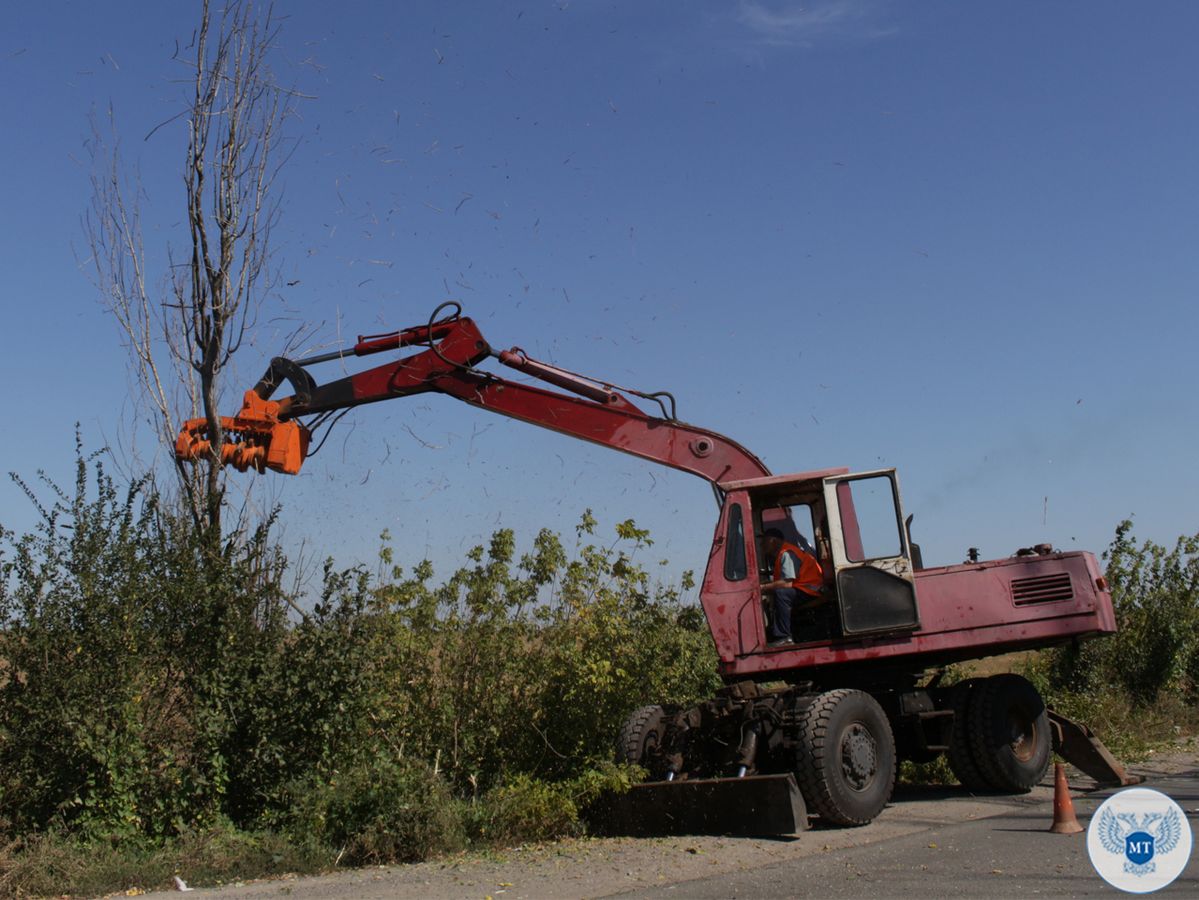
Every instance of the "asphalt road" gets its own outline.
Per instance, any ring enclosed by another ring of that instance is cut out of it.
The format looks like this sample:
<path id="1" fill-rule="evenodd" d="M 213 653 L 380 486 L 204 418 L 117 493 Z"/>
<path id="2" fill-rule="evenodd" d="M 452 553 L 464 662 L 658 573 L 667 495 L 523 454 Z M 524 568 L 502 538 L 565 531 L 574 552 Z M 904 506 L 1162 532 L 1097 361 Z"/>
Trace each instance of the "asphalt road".
<path id="1" fill-rule="evenodd" d="M 857 897 L 870 898 L 1008 897 L 1120 895 L 1094 872 L 1085 850 L 1085 833 L 1058 836 L 1047 832 L 1052 820 L 1052 789 L 1047 782 L 1024 796 L 971 795 L 960 788 L 902 787 L 881 815 L 867 827 L 847 829 L 813 829 L 792 840 L 717 837 L 581 839 L 443 859 L 415 865 L 361 869 L 308 878 L 288 878 L 198 891 L 191 897 L 248 898 L 278 897 L 359 900 L 399 897 L 505 899 L 586 897 L 689 898 Z M 1146 785 L 1168 793 L 1186 812 L 1194 833 L 1199 830 L 1199 755 L 1190 748 L 1167 762 L 1130 769 L 1147 776 Z M 1187 869 L 1162 895 L 1199 897 L 1199 864 L 1194 853 Z M 1082 825 L 1112 791 L 1083 793 L 1081 778 L 1071 793 Z"/>
<path id="2" fill-rule="evenodd" d="M 988 818 L 942 826 L 861 847 L 850 848 L 746 871 L 619 894 L 623 898 L 676 897 L 694 898 L 843 897 L 927 898 L 932 897 L 1083 897 L 1121 894 L 1097 876 L 1086 853 L 1085 834 L 1067 835 L 1046 834 L 1046 807 L 1042 803 Z M 1199 833 L 1199 770 L 1172 777 L 1151 779 L 1144 784 L 1169 795 L 1186 811 L 1193 833 Z M 1193 853 L 1189 864 L 1177 880 L 1157 894 L 1199 897 L 1199 856 Z M 1096 807 L 1114 791 L 1102 791 L 1075 800 L 1075 810 L 1084 828 Z"/>

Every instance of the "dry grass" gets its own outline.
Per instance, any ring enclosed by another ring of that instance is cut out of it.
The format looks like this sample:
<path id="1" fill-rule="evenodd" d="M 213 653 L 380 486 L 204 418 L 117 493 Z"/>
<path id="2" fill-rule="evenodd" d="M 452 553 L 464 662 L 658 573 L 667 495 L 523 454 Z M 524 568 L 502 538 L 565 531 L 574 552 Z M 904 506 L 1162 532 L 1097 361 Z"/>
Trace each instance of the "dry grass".
<path id="1" fill-rule="evenodd" d="M 215 830 L 186 835 L 166 844 L 96 841 L 83 843 L 52 835 L 40 835 L 12 842 L 0 848 L 0 897 L 93 896 L 136 890 L 173 889 L 175 876 L 179 875 L 191 886 L 210 886 L 250 878 L 275 876 L 287 873 L 312 873 L 331 869 L 334 861 L 328 851 L 294 846 L 277 835 Z"/>

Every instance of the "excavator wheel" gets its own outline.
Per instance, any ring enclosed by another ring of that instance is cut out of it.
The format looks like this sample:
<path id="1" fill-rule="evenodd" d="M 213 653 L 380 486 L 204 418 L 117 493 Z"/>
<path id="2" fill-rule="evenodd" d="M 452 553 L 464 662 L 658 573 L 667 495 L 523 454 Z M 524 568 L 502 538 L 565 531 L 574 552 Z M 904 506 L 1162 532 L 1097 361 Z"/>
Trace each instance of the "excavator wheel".
<path id="1" fill-rule="evenodd" d="M 1050 761 L 1052 745 L 1052 738 L 1046 706 L 1035 687 L 1023 677 L 1012 674 L 991 676 L 979 685 L 971 702 L 968 719 L 971 748 L 979 769 L 993 788 L 1004 792 L 1027 793 L 1044 778 Z"/>
<path id="2" fill-rule="evenodd" d="M 618 761 L 642 766 L 650 771 L 650 779 L 661 777 L 664 773 L 657 771 L 661 766 L 661 761 L 657 754 L 665 734 L 666 711 L 661 705 L 647 705 L 637 709 L 627 718 L 617 738 L 616 757 Z"/>
<path id="3" fill-rule="evenodd" d="M 867 824 L 879 814 L 891 797 L 896 771 L 895 743 L 889 721 L 879 704 L 868 693 L 840 688 L 817 696 L 804 712 L 800 724 L 796 768 L 796 776 L 803 795 L 812 809 L 828 822 L 839 825 L 854 826 Z"/>
<path id="4" fill-rule="evenodd" d="M 950 695 L 950 703 L 954 715 L 947 759 L 951 769 L 961 785 L 969 791 L 989 791 L 992 787 L 975 759 L 970 739 L 970 716 L 982 679 L 968 679 L 953 686 Z"/>

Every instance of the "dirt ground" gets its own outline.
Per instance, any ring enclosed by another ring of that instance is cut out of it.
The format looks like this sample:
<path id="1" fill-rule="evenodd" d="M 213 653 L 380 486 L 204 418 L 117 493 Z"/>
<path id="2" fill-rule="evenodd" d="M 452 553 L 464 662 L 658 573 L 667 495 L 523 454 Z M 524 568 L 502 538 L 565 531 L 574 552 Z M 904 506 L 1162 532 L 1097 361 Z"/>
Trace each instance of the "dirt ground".
<path id="1" fill-rule="evenodd" d="M 1026 796 L 973 796 L 957 787 L 900 786 L 893 801 L 871 825 L 854 829 L 815 829 L 790 839 L 757 839 L 718 837 L 652 838 L 586 838 L 510 848 L 496 852 L 464 854 L 422 864 L 361 869 L 308 878 L 290 878 L 230 886 L 202 892 L 223 898 L 279 896 L 313 898 L 359 898 L 408 896 L 505 900 L 548 897 L 599 897 L 678 884 L 685 896 L 685 883 L 710 876 L 770 866 L 803 857 L 867 845 L 953 823 L 1010 813 L 1014 809 L 1043 810 L 1052 798 L 1051 777 Z M 1138 775 L 1160 776 L 1199 770 L 1199 743 L 1191 739 L 1127 768 Z M 1075 772 L 1069 781 L 1076 796 L 1095 787 L 1094 783 Z"/>

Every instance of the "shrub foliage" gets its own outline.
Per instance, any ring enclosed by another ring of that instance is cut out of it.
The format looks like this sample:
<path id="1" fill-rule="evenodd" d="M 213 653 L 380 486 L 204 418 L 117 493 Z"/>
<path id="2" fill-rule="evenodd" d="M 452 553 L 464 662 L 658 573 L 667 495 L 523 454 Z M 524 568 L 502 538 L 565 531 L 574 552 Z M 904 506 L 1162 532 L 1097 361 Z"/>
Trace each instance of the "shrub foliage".
<path id="1" fill-rule="evenodd" d="M 1148 540 L 1141 542 L 1133 535 L 1131 520 L 1117 526 L 1115 538 L 1104 555 L 1106 577 L 1110 585 L 1119 631 L 1111 638 L 1062 648 L 1050 657 L 1048 676 L 1051 686 L 1077 692 L 1124 694 L 1137 703 L 1152 703 L 1163 693 L 1190 694 L 1199 683 L 1199 535 L 1179 538 L 1171 549 Z"/>
<path id="2" fill-rule="evenodd" d="M 544 529 L 522 554 L 510 529 L 499 530 L 440 583 L 427 560 L 408 570 L 397 565 L 385 534 L 378 570 L 325 568 L 316 599 L 305 604 L 286 590 L 287 562 L 270 536 L 270 522 L 213 546 L 145 480 L 119 486 L 97 458 L 80 453 L 72 491 L 43 478 L 37 486 L 19 482 L 41 514 L 31 534 L 0 533 L 0 837 L 9 840 L 45 834 L 85 841 L 168 841 L 207 830 L 284 834 L 296 845 L 327 847 L 331 857 L 356 862 L 414 859 L 476 839 L 499 840 L 568 832 L 578 827 L 578 805 L 602 786 L 626 783 L 630 775 L 609 763 L 614 735 L 627 712 L 648 700 L 682 701 L 710 693 L 716 685 L 714 652 L 701 614 L 682 597 L 693 585 L 688 573 L 678 586 L 661 582 L 640 561 L 653 541 L 631 521 L 618 524 L 614 541 L 601 543 L 591 513 L 584 514 L 571 545 Z"/>
<path id="3" fill-rule="evenodd" d="M 1199 535 L 1180 537 L 1171 548 L 1135 537 L 1130 520 L 1119 523 L 1114 539 L 1104 554 L 1105 574 L 1111 590 L 1119 632 L 1105 639 L 1067 645 L 1041 654 L 1030 666 L 1029 673 L 1047 698 L 1066 714 L 1089 722 L 1117 754 L 1137 754 L 1167 736 L 1199 724 L 1194 712 L 1199 686 Z"/>

